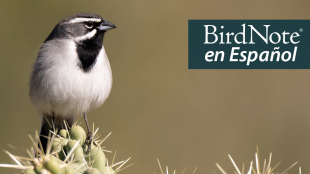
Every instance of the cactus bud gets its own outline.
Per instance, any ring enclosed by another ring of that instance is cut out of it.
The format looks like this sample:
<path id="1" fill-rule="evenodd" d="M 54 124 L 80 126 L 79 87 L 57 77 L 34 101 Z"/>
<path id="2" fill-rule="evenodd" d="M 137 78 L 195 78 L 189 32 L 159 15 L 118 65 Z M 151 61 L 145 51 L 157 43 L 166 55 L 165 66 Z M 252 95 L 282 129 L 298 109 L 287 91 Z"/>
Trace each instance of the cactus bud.
<path id="1" fill-rule="evenodd" d="M 75 174 L 75 170 L 71 167 L 67 166 L 66 169 L 66 174 Z"/>
<path id="2" fill-rule="evenodd" d="M 55 174 L 60 174 L 61 172 L 60 164 L 59 163 L 56 158 L 49 158 L 51 159 L 44 164 L 45 169 L 49 171 L 50 173 Z"/>
<path id="3" fill-rule="evenodd" d="M 65 155 L 63 151 L 64 150 L 65 152 L 65 150 L 64 146 L 66 142 L 64 142 L 66 141 L 60 138 L 54 138 L 53 142 L 52 143 L 52 152 L 58 152 L 59 159 L 63 160 L 65 159 Z"/>
<path id="4" fill-rule="evenodd" d="M 60 174 L 76 174 L 73 168 L 69 166 L 67 166 L 61 169 L 62 171 L 62 173 Z"/>
<path id="5" fill-rule="evenodd" d="M 98 169 L 94 168 L 86 170 L 83 174 L 101 174 Z"/>
<path id="6" fill-rule="evenodd" d="M 78 145 L 73 152 L 74 155 L 77 160 L 77 162 L 82 162 L 82 163 L 84 162 L 83 158 L 84 158 L 83 152 L 83 148 L 79 145 Z M 66 150 L 68 154 L 76 144 L 77 142 L 76 140 L 72 140 L 68 142 L 66 146 Z"/>
<path id="7" fill-rule="evenodd" d="M 52 152 L 59 152 L 63 149 L 62 148 L 65 144 L 65 140 L 64 140 L 60 138 L 54 138 L 53 142 L 52 143 Z"/>
<path id="8" fill-rule="evenodd" d="M 89 153 L 89 156 L 84 160 L 88 161 L 93 162 L 93 168 L 95 168 L 99 170 L 99 172 L 103 172 L 103 170 L 105 166 L 106 159 L 105 155 L 102 150 L 101 147 L 96 147 L 92 149 L 91 149 Z"/>
<path id="9" fill-rule="evenodd" d="M 80 141 L 80 145 L 81 147 L 84 143 L 86 139 L 86 134 L 83 128 L 79 126 L 73 126 L 69 131 L 70 138 L 78 141 L 79 139 Z"/>
<path id="10" fill-rule="evenodd" d="M 40 173 L 43 167 L 42 163 L 39 163 L 35 165 L 34 170 L 36 173 Z"/>
<path id="11" fill-rule="evenodd" d="M 64 138 L 68 138 L 68 134 L 66 130 L 64 129 L 63 129 L 59 131 L 59 135 L 63 137 Z"/>
<path id="12" fill-rule="evenodd" d="M 24 174 L 36 174 L 36 173 L 33 169 L 29 169 L 25 171 L 24 170 Z"/>

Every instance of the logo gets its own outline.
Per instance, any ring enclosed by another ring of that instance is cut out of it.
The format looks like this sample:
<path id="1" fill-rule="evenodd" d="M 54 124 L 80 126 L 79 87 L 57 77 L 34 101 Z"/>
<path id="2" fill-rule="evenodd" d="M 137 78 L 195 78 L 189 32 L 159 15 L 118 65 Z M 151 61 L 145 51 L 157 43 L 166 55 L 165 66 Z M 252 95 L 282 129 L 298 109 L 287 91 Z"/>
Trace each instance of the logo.
<path id="1" fill-rule="evenodd" d="M 189 20 L 189 69 L 310 69 L 310 53 L 309 55 L 310 46 L 306 46 L 310 40 L 309 30 L 310 28 L 310 20 Z"/>

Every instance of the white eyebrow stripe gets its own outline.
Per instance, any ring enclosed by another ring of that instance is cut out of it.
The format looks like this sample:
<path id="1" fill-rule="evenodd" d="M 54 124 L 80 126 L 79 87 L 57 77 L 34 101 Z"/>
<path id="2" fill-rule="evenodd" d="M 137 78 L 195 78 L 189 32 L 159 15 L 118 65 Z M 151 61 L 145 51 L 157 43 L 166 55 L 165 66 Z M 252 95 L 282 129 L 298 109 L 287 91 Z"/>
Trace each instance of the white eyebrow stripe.
<path id="1" fill-rule="evenodd" d="M 74 19 L 73 19 L 67 22 L 68 23 L 74 23 L 87 22 L 91 21 L 92 22 L 102 22 L 102 20 L 98 18 L 76 18 Z"/>
<path id="2" fill-rule="evenodd" d="M 83 41 L 89 39 L 90 39 L 95 36 L 95 35 L 97 31 L 98 30 L 94 29 L 92 31 L 83 36 L 82 36 L 75 38 L 75 41 L 78 42 Z"/>

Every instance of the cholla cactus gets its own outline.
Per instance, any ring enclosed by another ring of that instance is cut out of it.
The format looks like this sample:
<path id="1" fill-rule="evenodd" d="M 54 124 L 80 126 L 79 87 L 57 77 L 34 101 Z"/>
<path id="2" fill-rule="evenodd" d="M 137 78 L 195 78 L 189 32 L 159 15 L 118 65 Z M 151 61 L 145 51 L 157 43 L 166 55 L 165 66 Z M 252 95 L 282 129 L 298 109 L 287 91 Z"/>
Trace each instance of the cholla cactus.
<path id="1" fill-rule="evenodd" d="M 274 171 L 276 168 L 280 163 L 280 162 L 276 165 L 273 167 L 271 167 L 271 165 L 272 153 L 270 153 L 269 159 L 268 161 L 264 160 L 263 167 L 260 166 L 259 153 L 258 149 L 257 147 L 257 151 L 255 154 L 255 165 L 253 168 L 253 161 L 251 161 L 249 169 L 246 173 L 247 174 L 253 174 L 251 173 L 258 174 L 272 174 L 276 173 Z M 240 174 L 245 174 L 244 167 L 245 167 L 243 163 L 243 165 L 242 170 L 239 169 L 233 159 L 230 155 L 228 155 L 236 171 L 233 173 Z M 217 168 L 218 167 L 222 174 L 227 174 L 223 168 L 217 163 L 216 164 Z M 296 162 L 280 174 L 284 174 L 294 166 L 298 163 Z M 299 174 L 301 174 L 301 167 L 299 167 Z M 255 168 L 256 166 L 256 170 Z"/>
<path id="2" fill-rule="evenodd" d="M 48 142 L 46 153 L 42 151 L 42 146 L 40 142 L 39 143 L 40 148 L 38 148 L 37 141 L 39 141 L 39 137 L 36 131 L 35 141 L 30 135 L 33 146 L 31 150 L 27 150 L 28 157 L 13 156 L 10 152 L 5 151 L 16 164 L 0 164 L 0 167 L 6 167 L 20 169 L 22 170 L 22 174 L 115 174 L 122 170 L 125 163 L 127 163 L 130 158 L 125 161 L 122 161 L 114 164 L 115 154 L 111 165 L 110 166 L 104 152 L 111 152 L 102 148 L 101 145 L 111 133 L 106 136 L 103 140 L 99 140 L 99 136 L 97 133 L 99 128 L 96 129 L 93 134 L 94 140 L 91 144 L 91 149 L 89 153 L 87 153 L 87 145 L 85 145 L 86 134 L 82 127 L 75 125 L 70 130 L 66 129 L 61 130 L 56 133 L 58 131 L 51 132 L 54 136 L 45 137 L 50 139 L 49 144 Z"/>
<path id="3" fill-rule="evenodd" d="M 167 165 L 166 167 L 166 171 L 164 172 L 160 163 L 159 159 L 157 159 L 158 163 L 161 173 L 162 174 L 169 174 L 169 170 Z M 197 169 L 197 166 L 192 173 L 192 174 L 196 174 L 195 173 Z M 184 174 L 186 170 L 186 167 L 182 172 L 181 174 Z M 174 170 L 173 174 L 176 174 L 176 170 Z"/>

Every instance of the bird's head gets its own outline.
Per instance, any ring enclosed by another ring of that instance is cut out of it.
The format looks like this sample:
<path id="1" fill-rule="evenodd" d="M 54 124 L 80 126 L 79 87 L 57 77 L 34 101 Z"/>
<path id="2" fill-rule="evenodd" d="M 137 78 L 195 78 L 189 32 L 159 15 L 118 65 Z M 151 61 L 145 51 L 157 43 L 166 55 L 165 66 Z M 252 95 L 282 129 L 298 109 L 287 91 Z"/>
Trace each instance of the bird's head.
<path id="1" fill-rule="evenodd" d="M 75 43 L 75 50 L 80 61 L 79 61 L 78 65 L 82 68 L 84 72 L 89 72 L 95 63 L 98 55 L 102 48 L 104 33 L 108 30 L 116 28 L 116 26 L 110 22 L 109 22 L 98 15 L 90 13 L 78 13 L 73 15 L 72 15 L 65 18 L 58 23 L 47 38 L 44 43 L 51 41 L 60 39 L 63 40 L 67 40 Z M 64 43 L 69 43 L 68 41 Z"/>
<path id="2" fill-rule="evenodd" d="M 103 40 L 104 33 L 108 30 L 116 28 L 116 26 L 110 22 L 106 20 L 105 20 L 100 16 L 95 14 L 89 13 L 79 13 L 72 15 L 65 18 L 58 23 L 45 41 L 45 42 L 54 39 L 73 39 L 77 43 L 90 42 L 90 41 L 98 44 L 101 45 Z"/>

